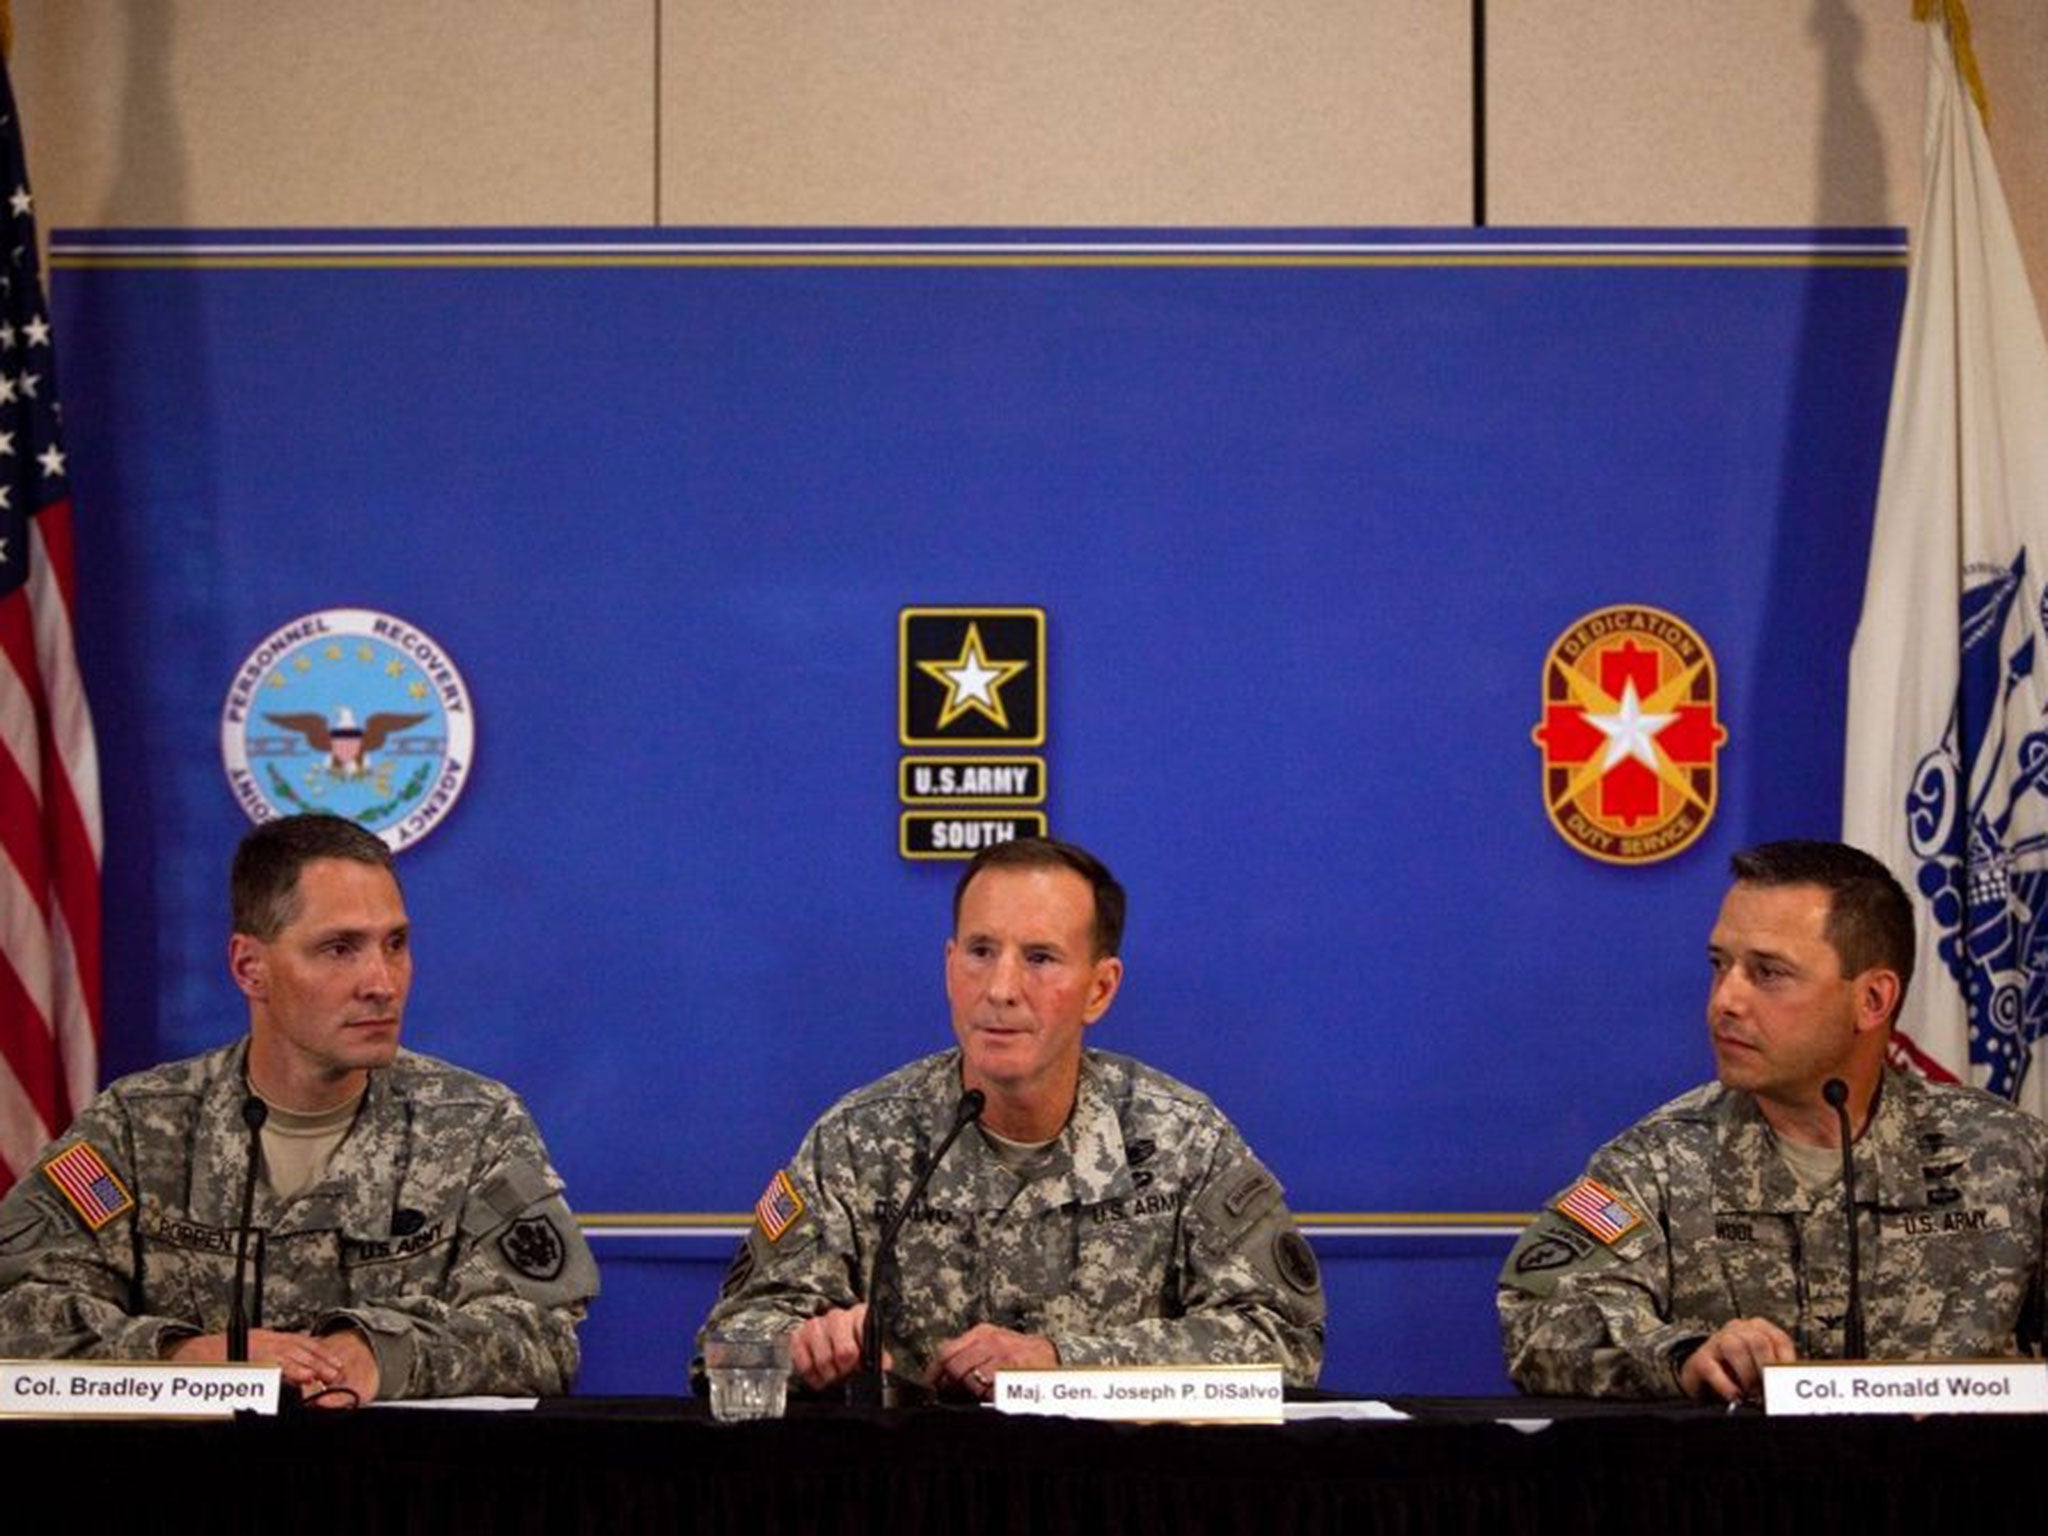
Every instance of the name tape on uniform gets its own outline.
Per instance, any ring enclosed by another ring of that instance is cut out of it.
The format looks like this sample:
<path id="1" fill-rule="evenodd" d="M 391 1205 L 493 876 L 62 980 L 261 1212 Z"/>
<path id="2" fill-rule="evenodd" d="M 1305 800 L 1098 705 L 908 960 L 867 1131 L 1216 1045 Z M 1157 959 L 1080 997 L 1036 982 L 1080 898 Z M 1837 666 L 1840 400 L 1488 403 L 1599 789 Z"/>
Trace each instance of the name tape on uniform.
<path id="1" fill-rule="evenodd" d="M 234 1364 L 189 1365 L 168 1362 L 38 1361 L 0 1361 L 0 1416 L 153 1417 L 227 1417 L 242 1411 L 271 1416 L 279 1412 L 281 1372 L 276 1365 Z"/>
<path id="2" fill-rule="evenodd" d="M 1281 1423 L 1283 1416 L 1282 1370 L 1278 1365 L 1237 1367 L 1108 1367 L 997 1371 L 991 1401 L 1002 1412 L 1114 1421 Z"/>
<path id="3" fill-rule="evenodd" d="M 1764 1407 L 1770 1415 L 1873 1414 L 2048 1413 L 2048 1362 L 2035 1360 L 1971 1361 L 1950 1362 L 1840 1362 L 1806 1361 L 1764 1367 Z"/>

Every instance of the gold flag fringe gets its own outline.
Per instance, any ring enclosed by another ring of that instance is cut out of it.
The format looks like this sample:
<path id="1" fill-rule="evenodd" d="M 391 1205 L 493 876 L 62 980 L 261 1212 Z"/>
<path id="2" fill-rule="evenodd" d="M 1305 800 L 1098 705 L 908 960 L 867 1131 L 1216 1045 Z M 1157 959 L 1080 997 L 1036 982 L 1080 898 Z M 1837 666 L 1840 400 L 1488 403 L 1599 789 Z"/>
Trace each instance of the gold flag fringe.
<path id="1" fill-rule="evenodd" d="M 1913 13 L 1916 21 L 1927 22 L 1939 11 L 1945 20 L 1959 70 L 1983 121 L 1988 124 L 1988 100 L 1971 37 L 1971 25 L 1964 0 L 1914 0 Z"/>

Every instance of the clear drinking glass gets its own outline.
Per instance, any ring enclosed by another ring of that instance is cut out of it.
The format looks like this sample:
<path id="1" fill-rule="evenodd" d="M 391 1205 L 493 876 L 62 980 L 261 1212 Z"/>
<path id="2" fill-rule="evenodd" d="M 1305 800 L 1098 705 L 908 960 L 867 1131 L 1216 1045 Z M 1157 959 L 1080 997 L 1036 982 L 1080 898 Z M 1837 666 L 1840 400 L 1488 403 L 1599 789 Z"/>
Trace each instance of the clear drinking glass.
<path id="1" fill-rule="evenodd" d="M 771 1337 L 758 1335 L 713 1334 L 705 1340 L 705 1363 L 710 1386 L 710 1407 L 714 1419 L 724 1422 L 783 1417 L 790 1366 L 790 1336 L 785 1332 Z"/>

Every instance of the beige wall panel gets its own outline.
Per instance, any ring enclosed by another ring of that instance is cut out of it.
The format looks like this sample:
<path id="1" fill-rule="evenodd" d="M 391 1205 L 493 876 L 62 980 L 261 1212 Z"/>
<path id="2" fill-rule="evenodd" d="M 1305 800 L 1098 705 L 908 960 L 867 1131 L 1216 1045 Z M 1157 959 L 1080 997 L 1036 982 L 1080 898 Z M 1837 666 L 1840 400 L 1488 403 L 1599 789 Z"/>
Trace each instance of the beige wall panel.
<path id="1" fill-rule="evenodd" d="M 1469 11 L 1443 0 L 753 0 L 666 0 L 663 45 L 662 220 L 674 224 L 1443 224 L 1469 220 Z"/>
<path id="2" fill-rule="evenodd" d="M 1634 225 L 1864 225 L 1909 223 L 1917 207 L 1924 43 L 1906 0 L 1637 0 L 1593 6 L 1553 0 L 1493 0 L 1488 9 L 1490 221 L 1497 224 Z"/>
<path id="3" fill-rule="evenodd" d="M 14 66 L 44 226 L 306 226 L 647 223 L 653 215 L 654 0 L 430 0 L 15 0 Z"/>
<path id="4" fill-rule="evenodd" d="M 45 226 L 765 223 L 1463 224 L 1470 218 L 1467 0 L 544 0 L 15 0 L 15 62 Z M 1906 0 L 1639 0 L 1600 9 L 1547 0 L 1489 0 L 1489 217 L 1494 224 L 1906 224 L 1917 213 L 1923 36 Z M 1972 10 L 1992 97 L 1992 138 L 2039 292 L 2048 291 L 2048 7 L 2039 0 L 1975 0 Z"/>

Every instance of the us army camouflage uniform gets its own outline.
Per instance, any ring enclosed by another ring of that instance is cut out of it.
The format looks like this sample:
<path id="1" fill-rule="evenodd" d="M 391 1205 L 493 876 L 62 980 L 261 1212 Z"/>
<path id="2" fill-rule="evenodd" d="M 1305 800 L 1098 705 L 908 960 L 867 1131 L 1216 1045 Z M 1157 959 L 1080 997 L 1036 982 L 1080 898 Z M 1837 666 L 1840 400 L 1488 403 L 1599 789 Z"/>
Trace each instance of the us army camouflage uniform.
<path id="1" fill-rule="evenodd" d="M 350 1322 L 366 1333 L 377 1358 L 382 1398 L 567 1392 L 579 1360 L 575 1328 L 597 1288 L 596 1266 L 566 1205 L 534 1124 L 509 1088 L 403 1049 L 390 1067 L 373 1072 L 357 1117 L 320 1180 L 287 1204 L 258 1181 L 252 1217 L 249 1308 L 252 1327 L 317 1332 Z M 91 1103 L 43 1160 L 86 1140 L 138 1204 L 92 1231 L 39 1165 L 0 1202 L 0 1356 L 154 1358 L 182 1336 L 225 1331 L 250 1136 L 242 1119 L 245 1042 L 119 1080 Z"/>
<path id="2" fill-rule="evenodd" d="M 1627 1208 L 1613 1214 L 1629 1230 L 1606 1242 L 1558 1210 L 1559 1196 L 1524 1233 L 1500 1273 L 1497 1292 L 1508 1368 L 1519 1387 L 1530 1393 L 1648 1398 L 1680 1395 L 1679 1369 L 1688 1353 L 1723 1323 L 1755 1315 L 1788 1332 L 1802 1358 L 1841 1357 L 1847 1304 L 1846 1236 L 1839 1177 L 1811 1194 L 1800 1188 L 1751 1096 L 1708 1084 L 1662 1107 L 1597 1152 L 1586 1172 Z M 2010 1356 L 2036 1348 L 2041 1322 L 2044 1216 L 2048 1216 L 2048 1124 L 1982 1092 L 1887 1073 L 1878 1112 L 1854 1149 L 1867 1351 L 1873 1358 Z"/>
<path id="3" fill-rule="evenodd" d="M 1218 1109 L 1199 1093 L 1127 1057 L 1086 1051 L 1075 1111 L 1042 1165 L 1020 1174 L 1003 1165 L 972 1127 L 953 1146 L 899 1237 L 899 1303 L 882 1336 L 899 1377 L 923 1378 L 942 1343 L 980 1322 L 1051 1338 L 1065 1364 L 1279 1363 L 1291 1384 L 1313 1385 L 1321 1367 L 1325 1305 L 1315 1259 L 1295 1228 L 1279 1187 Z M 807 1134 L 786 1174 L 800 1210 L 776 1238 L 760 1220 L 743 1244 L 706 1325 L 776 1328 L 861 1301 L 881 1228 L 949 1127 L 961 1092 L 959 1053 L 925 1058 L 838 1101 Z"/>

